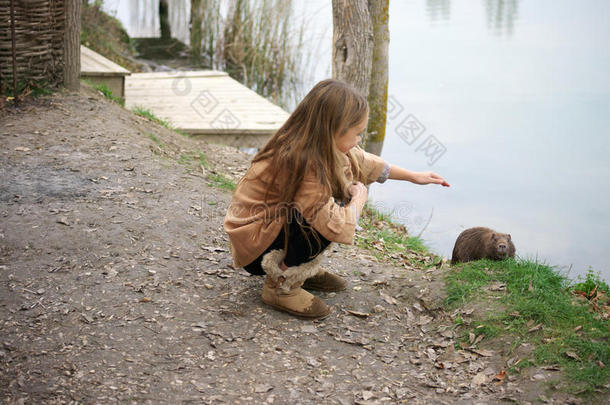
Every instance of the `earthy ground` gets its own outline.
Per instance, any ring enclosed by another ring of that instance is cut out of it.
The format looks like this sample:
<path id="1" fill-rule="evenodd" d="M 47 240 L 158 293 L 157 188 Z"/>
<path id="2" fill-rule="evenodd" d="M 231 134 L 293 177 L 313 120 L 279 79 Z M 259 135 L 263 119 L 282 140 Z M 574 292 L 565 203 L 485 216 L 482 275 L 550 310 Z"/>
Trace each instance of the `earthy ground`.
<path id="1" fill-rule="evenodd" d="M 333 308 L 333 314 L 321 322 L 303 321 L 267 308 L 258 298 L 262 280 L 233 267 L 222 222 L 231 194 L 210 186 L 203 171 L 177 163 L 180 154 L 201 150 L 207 157 L 209 169 L 238 178 L 247 166 L 248 156 L 235 150 L 193 141 L 149 122 L 100 97 L 88 88 L 78 94 L 58 94 L 29 102 L 17 110 L 1 113 L 0 200 L 0 397 L 6 403 L 251 403 L 398 403 L 432 404 L 520 402 L 542 400 L 565 403 L 565 396 L 552 397 L 542 389 L 554 370 L 532 370 L 530 375 L 492 379 L 512 360 L 503 356 L 503 347 L 455 350 L 454 316 L 438 308 L 443 298 L 442 269 L 429 271 L 407 270 L 381 263 L 357 247 L 334 245 L 326 255 L 325 264 L 349 279 L 348 291 L 321 295 Z M 467 320 L 474 308 L 461 310 L 460 316 Z M 147 134 L 153 134 L 164 144 L 160 147 Z"/>

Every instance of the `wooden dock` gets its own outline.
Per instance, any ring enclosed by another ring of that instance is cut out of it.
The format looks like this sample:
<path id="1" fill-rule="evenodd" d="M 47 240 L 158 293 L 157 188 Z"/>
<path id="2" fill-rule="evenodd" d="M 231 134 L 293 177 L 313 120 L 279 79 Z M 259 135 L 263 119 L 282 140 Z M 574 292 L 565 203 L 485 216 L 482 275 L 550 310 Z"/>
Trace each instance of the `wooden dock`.
<path id="1" fill-rule="evenodd" d="M 113 95 L 124 99 L 125 95 L 125 77 L 131 74 L 128 70 L 113 62 L 101 55 L 86 47 L 81 45 L 80 49 L 81 55 L 81 68 L 80 77 L 91 81 L 96 84 L 104 84 L 112 91 Z"/>
<path id="2" fill-rule="evenodd" d="M 218 71 L 190 71 L 181 72 L 134 73 L 126 79 L 126 107 L 130 109 L 137 106 L 150 110 L 157 116 L 170 122 L 175 128 L 192 135 L 201 135 L 212 141 L 242 147 L 261 147 L 266 141 L 285 121 L 289 115 L 285 110 L 267 100 L 230 77 L 227 73 Z"/>

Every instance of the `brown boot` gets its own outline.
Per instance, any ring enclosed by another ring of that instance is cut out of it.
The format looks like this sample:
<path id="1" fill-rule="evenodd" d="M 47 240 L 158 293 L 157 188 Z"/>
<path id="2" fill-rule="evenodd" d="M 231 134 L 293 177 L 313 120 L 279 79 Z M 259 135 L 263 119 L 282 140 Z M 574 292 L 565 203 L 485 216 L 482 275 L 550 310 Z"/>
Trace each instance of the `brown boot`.
<path id="1" fill-rule="evenodd" d="M 328 292 L 335 292 L 344 290 L 347 286 L 347 282 L 343 278 L 338 275 L 329 272 L 323 268 L 320 268 L 319 272 L 314 276 L 307 279 L 303 284 L 302 288 L 310 290 L 314 290 Z"/>
<path id="2" fill-rule="evenodd" d="M 318 270 L 319 259 L 296 266 L 290 267 L 284 271 L 282 271 L 279 264 L 283 259 L 284 255 L 282 250 L 275 250 L 266 254 L 263 258 L 261 265 L 267 274 L 261 295 L 263 302 L 279 310 L 298 316 L 312 319 L 326 317 L 330 312 L 330 308 L 321 300 L 301 288 L 304 280 L 317 272 Z"/>

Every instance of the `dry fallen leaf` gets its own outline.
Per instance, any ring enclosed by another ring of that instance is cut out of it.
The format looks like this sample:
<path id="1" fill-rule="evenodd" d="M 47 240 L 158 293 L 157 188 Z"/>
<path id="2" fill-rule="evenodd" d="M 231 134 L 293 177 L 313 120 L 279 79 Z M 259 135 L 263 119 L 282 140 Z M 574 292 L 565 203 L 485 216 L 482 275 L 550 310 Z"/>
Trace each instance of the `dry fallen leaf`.
<path id="1" fill-rule="evenodd" d="M 355 316 L 363 318 L 370 316 L 370 313 L 360 312 L 359 311 L 347 310 L 348 313 Z"/>
<path id="2" fill-rule="evenodd" d="M 496 385 L 501 385 L 505 380 L 507 374 L 505 370 L 503 368 L 498 374 L 493 377 L 493 380 Z"/>
<path id="3" fill-rule="evenodd" d="M 395 305 L 397 304 L 397 300 L 389 295 L 382 291 L 380 291 L 380 295 L 388 304 Z"/>
<path id="4" fill-rule="evenodd" d="M 528 333 L 531 333 L 536 331 L 542 329 L 543 324 L 541 323 L 538 324 L 528 330 Z"/>
<path id="5" fill-rule="evenodd" d="M 215 246 L 206 246 L 200 245 L 201 249 L 206 250 L 210 252 L 226 252 L 227 250 L 223 248 Z"/>
<path id="6" fill-rule="evenodd" d="M 490 350 L 482 349 L 470 349 L 470 351 L 479 355 L 483 357 L 490 357 L 494 355 L 494 352 Z"/>
<path id="7" fill-rule="evenodd" d="M 454 337 L 454 335 L 453 331 L 449 330 L 444 330 L 444 331 L 440 333 L 440 335 L 446 338 L 450 338 L 449 339 Z"/>
<path id="8" fill-rule="evenodd" d="M 487 382 L 488 377 L 486 376 L 484 372 L 480 372 L 473 377 L 472 381 L 472 385 L 475 386 L 479 386 Z"/>
<path id="9" fill-rule="evenodd" d="M 559 371 L 562 369 L 557 365 L 550 365 L 548 366 L 541 367 L 545 370 L 554 371 Z"/>
<path id="10" fill-rule="evenodd" d="M 492 291 L 502 291 L 506 290 L 506 285 L 505 283 L 497 282 L 491 285 L 489 289 Z"/>
<path id="11" fill-rule="evenodd" d="M 318 332 L 318 329 L 313 325 L 302 325 L 301 328 L 301 332 L 306 333 L 314 333 L 314 334 Z"/>
<path id="12" fill-rule="evenodd" d="M 418 321 L 417 324 L 421 326 L 426 324 L 432 321 L 433 318 L 425 315 L 421 315 L 423 316 L 420 316 Z"/>
<path id="13" fill-rule="evenodd" d="M 190 380 L 191 384 L 195 387 L 196 390 L 202 393 L 206 393 L 206 387 L 204 383 L 200 383 L 194 380 Z"/>
<path id="14" fill-rule="evenodd" d="M 380 251 L 383 251 L 384 249 L 384 243 L 382 239 L 381 240 L 375 241 L 374 241 L 370 244 L 376 249 Z"/>
<path id="15" fill-rule="evenodd" d="M 61 217 L 60 219 L 56 221 L 58 223 L 63 225 L 70 226 L 70 222 L 69 224 L 67 217 Z"/>
<path id="16" fill-rule="evenodd" d="M 144 297 L 140 299 L 140 302 L 145 303 L 151 302 L 153 300 L 149 297 Z"/>
<path id="17" fill-rule="evenodd" d="M 361 392 L 363 393 L 362 394 L 363 400 L 367 401 L 373 397 L 374 395 L 374 393 L 370 391 L 365 390 Z"/>
<path id="18" fill-rule="evenodd" d="M 273 386 L 272 386 L 268 384 L 259 384 L 255 386 L 254 392 L 257 393 L 265 393 L 273 389 Z"/>
<path id="19" fill-rule="evenodd" d="M 581 360 L 577 353 L 576 353 L 573 351 L 567 351 L 566 350 L 565 355 L 573 359 L 577 360 Z"/>

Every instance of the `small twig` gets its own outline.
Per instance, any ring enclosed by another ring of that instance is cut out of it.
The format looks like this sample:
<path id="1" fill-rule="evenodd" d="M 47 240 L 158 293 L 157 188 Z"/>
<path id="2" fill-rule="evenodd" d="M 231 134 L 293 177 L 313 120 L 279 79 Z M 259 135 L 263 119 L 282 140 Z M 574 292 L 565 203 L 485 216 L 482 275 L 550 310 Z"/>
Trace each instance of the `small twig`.
<path id="1" fill-rule="evenodd" d="M 30 306 L 30 309 L 32 309 L 37 305 L 39 305 L 43 307 L 43 309 L 47 309 L 46 308 L 42 303 L 42 299 L 43 301 L 44 297 L 41 297 L 39 300 Z"/>
<path id="2" fill-rule="evenodd" d="M 144 324 L 141 326 L 145 327 L 145 328 L 150 330 L 157 334 L 159 334 L 159 331 L 158 331 L 153 328 L 147 326 L 147 325 Z"/>

